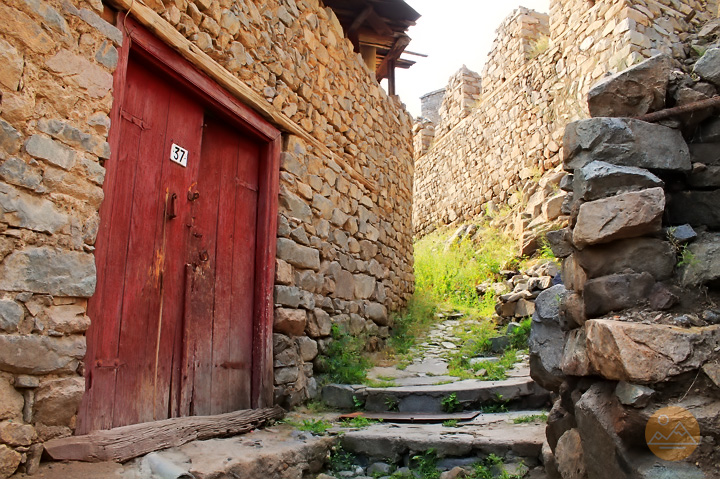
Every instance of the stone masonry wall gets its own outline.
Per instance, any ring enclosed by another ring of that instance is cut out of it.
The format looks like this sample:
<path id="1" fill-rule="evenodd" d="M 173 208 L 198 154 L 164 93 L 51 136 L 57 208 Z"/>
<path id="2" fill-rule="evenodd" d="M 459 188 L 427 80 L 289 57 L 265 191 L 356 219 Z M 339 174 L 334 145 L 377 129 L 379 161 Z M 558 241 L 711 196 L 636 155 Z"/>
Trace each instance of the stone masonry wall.
<path id="1" fill-rule="evenodd" d="M 689 47 L 683 44 L 689 33 L 717 14 L 717 3 L 700 1 L 682 2 L 645 0 L 551 1 L 549 19 L 549 41 L 542 39 L 548 16 L 524 9 L 516 11 L 502 24 L 482 76 L 483 92 L 476 108 L 449 131 L 436 132 L 432 146 L 424 155 L 416 157 L 413 222 L 415 235 L 423 235 L 440 225 L 470 219 L 499 204 L 520 202 L 527 183 L 560 164 L 558 153 L 562 146 L 562 131 L 569 122 L 588 116 L 585 98 L 590 88 L 609 72 L 616 72 L 660 52 L 671 52 L 681 61 L 690 55 Z"/>
<path id="2" fill-rule="evenodd" d="M 439 111 L 445 95 L 446 89 L 443 88 L 423 95 L 420 99 L 421 101 L 421 117 L 426 119 L 436 125 L 438 125 L 440 121 Z"/>
<path id="3" fill-rule="evenodd" d="M 373 192 L 351 178 L 331 157 L 292 135 L 285 135 L 281 164 L 274 348 L 276 401 L 284 405 L 295 404 L 315 395 L 313 361 L 327 346 L 333 323 L 355 334 L 368 334 L 368 348 L 380 347 L 388 333 L 388 313 L 403 306 L 413 291 L 411 205 L 413 164 L 410 116 L 382 90 L 352 48 L 333 13 L 315 0 L 221 1 L 145 1 L 184 36 L 260 94 L 375 185 Z M 6 0 L 0 4 L 0 225 L 0 478 L 13 473 L 19 466 L 30 472 L 39 462 L 42 441 L 71 433 L 84 388 L 83 363 L 86 345 L 84 333 L 93 319 L 86 316 L 86 306 L 95 289 L 94 243 L 99 222 L 98 209 L 103 198 L 104 162 L 112 158 L 107 141 L 113 97 L 112 82 L 122 38 L 120 30 L 105 20 L 107 11 L 100 0 Z"/>

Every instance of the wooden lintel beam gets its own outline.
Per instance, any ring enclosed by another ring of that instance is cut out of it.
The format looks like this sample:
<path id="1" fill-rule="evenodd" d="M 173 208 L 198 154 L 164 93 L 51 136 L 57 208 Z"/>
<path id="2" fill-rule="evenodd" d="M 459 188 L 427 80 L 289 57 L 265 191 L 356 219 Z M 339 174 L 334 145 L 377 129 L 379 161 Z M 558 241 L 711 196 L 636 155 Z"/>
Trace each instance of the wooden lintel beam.
<path id="1" fill-rule="evenodd" d="M 392 65 L 393 69 L 395 63 L 411 40 L 409 36 L 403 35 L 398 37 L 386 56 L 385 56 L 377 70 L 376 75 L 378 81 L 388 77 Z"/>
<path id="2" fill-rule="evenodd" d="M 332 159 L 352 178 L 371 192 L 375 192 L 377 188 L 373 181 L 367 179 L 342 158 L 288 117 L 245 83 L 219 64 L 194 44 L 187 39 L 170 24 L 141 0 L 108 0 L 112 5 L 120 11 L 126 12 L 197 68 L 215 81 L 229 92 L 248 106 L 256 111 L 281 130 L 296 135 L 318 149 Z"/>

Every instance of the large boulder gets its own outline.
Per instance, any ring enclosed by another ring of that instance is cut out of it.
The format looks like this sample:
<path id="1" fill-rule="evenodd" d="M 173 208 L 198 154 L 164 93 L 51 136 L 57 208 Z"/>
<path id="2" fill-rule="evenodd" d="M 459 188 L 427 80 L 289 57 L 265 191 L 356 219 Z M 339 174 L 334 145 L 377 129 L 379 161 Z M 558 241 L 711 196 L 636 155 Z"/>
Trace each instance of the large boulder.
<path id="1" fill-rule="evenodd" d="M 712 191 L 685 191 L 672 194 L 669 199 L 668 207 L 669 224 L 680 225 L 687 223 L 693 226 L 707 226 L 712 229 L 720 229 L 720 208 L 716 205 L 720 204 L 720 188 Z"/>
<path id="2" fill-rule="evenodd" d="M 591 201 L 622 193 L 656 187 L 662 187 L 664 184 L 662 180 L 648 171 L 642 168 L 615 165 L 602 161 L 593 161 L 578 169 L 574 177 L 573 187 L 576 198 Z"/>
<path id="3" fill-rule="evenodd" d="M 621 166 L 629 166 L 657 170 L 690 171 L 691 165 L 689 149 L 680 131 L 660 125 L 644 122 L 639 120 L 601 117 L 572 122 L 566 128 L 564 136 L 563 158 L 565 169 L 569 171 L 581 168 L 592 161 L 602 161 Z"/>
<path id="4" fill-rule="evenodd" d="M 685 247 L 684 251 L 681 257 L 680 279 L 683 286 L 696 286 L 720 279 L 720 234 L 714 234 L 706 233 L 701 235 L 698 240 Z"/>
<path id="5" fill-rule="evenodd" d="M 620 73 L 607 77 L 591 88 L 588 94 L 588 104 L 591 117 L 629 117 L 638 116 L 661 109 L 665 106 L 665 99 L 673 61 L 668 55 L 660 54 L 642 62 Z"/>
<path id="6" fill-rule="evenodd" d="M 573 241 L 576 247 L 581 248 L 591 244 L 605 243 L 619 239 L 630 238 L 660 232 L 665 203 L 665 196 L 662 188 L 653 188 L 636 192 L 629 192 L 612 197 L 581 204 L 573 235 Z"/>
<path id="7" fill-rule="evenodd" d="M 675 250 L 669 242 L 653 238 L 642 237 L 621 240 L 611 243 L 586 247 L 574 254 L 577 262 L 583 268 L 588 279 L 591 279 L 631 270 L 636 273 L 648 272 L 657 280 L 671 278 L 676 261 Z"/>
<path id="8" fill-rule="evenodd" d="M 655 282 L 651 274 L 645 272 L 638 274 L 615 274 L 586 281 L 583 295 L 586 315 L 590 318 L 597 317 L 612 311 L 619 311 L 639 305 L 647 299 Z"/>
<path id="9" fill-rule="evenodd" d="M 715 350 L 720 344 L 720 325 L 698 328 L 685 329 L 666 325 L 656 325 L 608 320 L 589 320 L 585 326 L 587 340 L 586 344 L 589 363 L 600 376 L 612 380 L 641 384 L 651 384 L 665 381 L 680 374 L 696 370 L 711 358 Z"/>

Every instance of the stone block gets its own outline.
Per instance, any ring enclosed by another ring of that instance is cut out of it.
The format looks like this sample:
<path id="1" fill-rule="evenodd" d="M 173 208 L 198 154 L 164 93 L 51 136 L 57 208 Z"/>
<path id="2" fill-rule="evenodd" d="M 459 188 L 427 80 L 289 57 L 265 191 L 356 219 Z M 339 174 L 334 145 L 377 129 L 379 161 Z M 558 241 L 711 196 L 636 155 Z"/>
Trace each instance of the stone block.
<path id="1" fill-rule="evenodd" d="M 631 119 L 609 118 L 594 118 L 570 123 L 565 130 L 563 153 L 565 170 L 577 170 L 594 161 L 601 161 L 620 166 L 628 166 L 656 170 L 689 171 L 691 167 L 689 149 L 680 131 L 663 126 Z"/>
<path id="2" fill-rule="evenodd" d="M 81 56 L 75 54 L 66 49 L 62 49 L 46 61 L 46 64 L 50 70 L 59 75 L 65 82 L 68 85 L 80 88 L 86 91 L 88 96 L 92 98 L 104 98 L 112 89 L 113 77 L 105 69 Z"/>
<path id="3" fill-rule="evenodd" d="M 0 72 L 0 85 L 11 91 L 17 91 L 22 74 L 24 62 L 22 57 L 15 47 L 9 43 L 0 39 L 0 64 L 4 65 Z"/>
<path id="4" fill-rule="evenodd" d="M 554 196 L 547 200 L 542 204 L 542 216 L 543 220 L 549 222 L 554 220 L 561 216 L 562 212 L 562 205 L 565 199 L 566 195 L 564 194 L 560 194 Z"/>
<path id="5" fill-rule="evenodd" d="M 0 165 L 0 178 L 4 179 L 7 183 L 23 187 L 40 192 L 44 191 L 44 187 L 41 186 L 42 180 L 42 170 L 36 166 L 29 165 L 22 160 L 16 157 L 10 157 Z M 33 161 L 36 165 L 38 163 Z"/>
<path id="6" fill-rule="evenodd" d="M 0 442 L 12 446 L 29 446 L 37 439 L 37 435 L 33 426 L 12 421 L 0 422 Z"/>
<path id="7" fill-rule="evenodd" d="M 7 478 L 15 473 L 22 460 L 22 455 L 9 447 L 5 445 L 0 445 L 0 478 Z"/>
<path id="8" fill-rule="evenodd" d="M 389 326 L 389 319 L 387 309 L 385 306 L 379 303 L 374 303 L 373 302 L 365 304 L 365 313 L 367 317 L 374 321 L 377 325 L 382 326 Z"/>
<path id="9" fill-rule="evenodd" d="M 615 390 L 615 394 L 620 402 L 621 404 L 638 408 L 643 408 L 647 406 L 654 395 L 655 395 L 656 391 L 648 387 L 629 383 L 624 381 L 619 381 Z"/>
<path id="10" fill-rule="evenodd" d="M 25 291 L 71 297 L 90 297 L 94 293 L 96 284 L 96 273 L 94 255 L 72 251 L 65 251 L 44 246 L 42 247 L 30 247 L 12 252 L 0 265 L 0 289 L 7 291 Z"/>
<path id="11" fill-rule="evenodd" d="M 564 479 L 586 479 L 585 460 L 581 436 L 577 429 L 571 429 L 563 434 L 559 440 L 555 450 L 555 454 L 558 470 Z"/>
<path id="12" fill-rule="evenodd" d="M 591 201 L 623 193 L 656 187 L 664 186 L 663 180 L 643 168 L 615 165 L 602 161 L 592 161 L 576 171 L 573 189 L 576 197 L 587 201 Z"/>
<path id="13" fill-rule="evenodd" d="M 579 377 L 590 376 L 594 374 L 594 371 L 588 357 L 587 348 L 587 340 L 584 328 L 578 328 L 571 331 L 567 334 L 567 340 L 564 347 L 561 363 L 561 370 L 565 375 Z"/>
<path id="14" fill-rule="evenodd" d="M 315 308 L 312 313 L 308 313 L 308 321 L 306 327 L 306 331 L 309 336 L 313 338 L 325 337 L 330 335 L 331 332 L 332 322 L 329 315 L 321 309 Z"/>
<path id="15" fill-rule="evenodd" d="M 300 361 L 300 357 L 296 347 L 291 347 L 286 349 L 281 352 L 274 352 L 273 365 L 276 368 L 289 367 L 294 366 L 298 366 Z"/>
<path id="16" fill-rule="evenodd" d="M 720 229 L 720 209 L 716 207 L 720 199 L 720 189 L 708 191 L 686 191 L 672 194 L 669 200 L 668 208 L 669 222 L 674 225 L 681 225 L 686 223 L 696 227 L 699 226 L 706 226 L 714 230 Z"/>
<path id="17" fill-rule="evenodd" d="M 276 305 L 278 305 L 293 308 L 297 308 L 300 304 L 302 297 L 301 291 L 297 287 L 278 285 L 276 285 L 274 292 L 274 301 Z"/>
<path id="18" fill-rule="evenodd" d="M 711 282 L 720 279 L 720 234 L 704 233 L 693 243 L 688 246 L 685 255 L 681 259 L 683 263 L 679 270 L 679 275 L 681 283 L 685 286 L 697 286 Z"/>
<path id="19" fill-rule="evenodd" d="M 65 170 L 70 170 L 74 165 L 76 161 L 76 153 L 71 149 L 49 138 L 39 135 L 32 135 L 25 144 L 25 150 L 32 157 L 44 160 Z"/>
<path id="20" fill-rule="evenodd" d="M 277 256 L 281 259 L 292 265 L 302 269 L 310 269 L 316 271 L 320 270 L 320 256 L 318 250 L 305 246 L 299 244 L 292 240 L 285 238 L 278 238 L 277 243 Z"/>
<path id="21" fill-rule="evenodd" d="M 567 289 L 574 291 L 581 292 L 583 291 L 587 280 L 587 275 L 583 268 L 580 266 L 575 253 L 565 258 L 562 264 L 562 270 L 561 275 L 563 283 Z"/>
<path id="22" fill-rule="evenodd" d="M 18 390 L 14 388 L 7 376 L 0 375 L 0 397 L 3 399 L 0 402 L 0 420 L 17 420 L 22 418 L 23 414 L 24 399 L 22 394 Z"/>
<path id="23" fill-rule="evenodd" d="M 577 426 L 574 416 L 563 407 L 562 400 L 558 398 L 555 402 L 548 416 L 546 432 L 547 443 L 553 451 L 557 447 L 557 443 L 564 433 Z"/>
<path id="24" fill-rule="evenodd" d="M 517 301 L 514 313 L 515 318 L 521 318 L 528 317 L 532 316 L 535 310 L 535 302 L 522 298 Z"/>
<path id="25" fill-rule="evenodd" d="M 70 218 L 65 214 L 49 200 L 37 197 L 6 184 L 0 184 L 0 209 L 1 217 L 8 225 L 18 228 L 23 228 L 44 233 L 55 233 L 70 225 Z"/>
<path id="26" fill-rule="evenodd" d="M 273 331 L 291 336 L 300 336 L 304 334 L 305 329 L 307 322 L 307 314 L 305 310 L 299 309 L 295 309 L 275 308 L 274 318 Z"/>
<path id="27" fill-rule="evenodd" d="M 364 402 L 367 395 L 365 387 L 361 387 L 350 385 L 331 384 L 322 388 L 322 400 L 327 406 L 340 409 L 353 409 L 356 407 L 355 402 L 355 398 L 359 401 Z"/>
<path id="28" fill-rule="evenodd" d="M 720 86 L 720 48 L 710 48 L 705 53 L 696 63 L 694 67 L 694 73 L 701 77 L 703 79 L 717 86 Z"/>
<path id="29" fill-rule="evenodd" d="M 692 163 L 697 163 L 714 166 L 720 166 L 720 138 L 716 142 L 698 143 L 692 143 L 688 145 L 691 156 Z"/>
<path id="30" fill-rule="evenodd" d="M 285 285 L 292 285 L 293 281 L 293 270 L 291 265 L 285 261 L 281 259 L 276 259 L 275 278 L 276 284 Z"/>
<path id="31" fill-rule="evenodd" d="M 564 258 L 572 254 L 574 250 L 572 243 L 572 236 L 570 231 L 567 227 L 562 229 L 550 231 L 546 233 L 545 237 L 554 255 L 558 258 Z"/>
<path id="32" fill-rule="evenodd" d="M 586 281 L 583 295 L 586 313 L 589 318 L 601 316 L 612 311 L 619 311 L 637 306 L 646 301 L 655 282 L 651 274 L 647 273 L 639 274 L 615 274 Z"/>
<path id="33" fill-rule="evenodd" d="M 77 368 L 80 360 L 84 358 L 86 350 L 86 342 L 84 336 L 62 337 L 52 337 L 33 335 L 0 335 L 0 370 L 23 374 L 46 374 L 51 373 L 74 372 Z"/>
<path id="34" fill-rule="evenodd" d="M 16 332 L 19 324 L 24 317 L 24 309 L 18 304 L 12 300 L 0 299 L 0 331 L 11 333 Z"/>
<path id="35" fill-rule="evenodd" d="M 14 154 L 18 153 L 22 144 L 22 135 L 6 121 L 0 119 L 0 148 L 10 154 Z"/>
<path id="36" fill-rule="evenodd" d="M 360 299 L 369 299 L 374 293 L 377 282 L 374 277 L 362 274 L 354 275 L 354 292 L 355 298 Z"/>
<path id="37" fill-rule="evenodd" d="M 593 244 L 604 243 L 619 239 L 630 238 L 660 232 L 665 203 L 665 196 L 662 188 L 653 188 L 641 191 L 625 193 L 612 197 L 581 204 L 573 235 L 574 245 L 580 248 Z"/>
<path id="38" fill-rule="evenodd" d="M 311 223 L 312 219 L 312 211 L 305 201 L 299 197 L 288 191 L 282 191 L 279 198 L 280 211 L 286 214 L 287 216 L 296 218 L 302 222 L 307 223 Z"/>
<path id="39" fill-rule="evenodd" d="M 68 378 L 46 381 L 36 390 L 34 408 L 34 420 L 49 426 L 67 426 L 71 425 L 71 420 L 76 414 L 85 389 L 85 382 L 83 378 L 79 377 Z"/>
<path id="40" fill-rule="evenodd" d="M 537 311 L 532 323 L 531 331 L 528 343 L 530 351 L 530 376 L 542 387 L 551 391 L 558 391 L 561 384 L 565 377 L 561 368 L 562 354 L 565 341 L 565 334 L 560 327 L 559 320 L 553 321 L 546 320 L 542 322 L 536 321 Z"/>
<path id="41" fill-rule="evenodd" d="M 289 384 L 294 382 L 298 379 L 300 372 L 299 368 L 296 366 L 291 367 L 279 368 L 274 370 L 274 381 L 275 385 Z"/>
<path id="42" fill-rule="evenodd" d="M 662 382 L 686 372 L 698 370 L 714 353 L 714 349 L 720 346 L 720 325 L 698 328 L 685 329 L 672 326 L 615 321 L 611 320 L 591 320 L 586 323 L 587 345 L 588 357 L 593 368 L 604 378 L 644 385 Z"/>
<path id="43" fill-rule="evenodd" d="M 0 31 L 7 36 L 15 38 L 33 52 L 43 54 L 49 53 L 54 47 L 55 43 L 51 37 L 46 33 L 39 24 L 35 22 L 26 14 L 5 4 L 0 4 Z"/>
<path id="44" fill-rule="evenodd" d="M 695 163 L 691 172 L 688 176 L 688 183 L 691 188 L 695 189 L 718 188 L 720 187 L 720 166 L 707 165 Z"/>
<path id="45" fill-rule="evenodd" d="M 650 112 L 659 110 L 664 107 L 668 84 L 673 66 L 672 58 L 664 54 L 660 54 L 631 67 L 624 71 L 605 78 L 591 88 L 588 94 L 588 105 L 591 117 L 629 117 L 640 116 Z"/>
<path id="46" fill-rule="evenodd" d="M 304 362 L 310 362 L 316 358 L 318 354 L 318 346 L 316 341 L 312 339 L 305 336 L 302 336 L 295 339 L 299 347 L 300 352 L 300 356 Z"/>
<path id="47" fill-rule="evenodd" d="M 637 273 L 649 272 L 658 282 L 671 277 L 676 263 L 675 250 L 669 242 L 651 238 L 631 238 L 606 244 L 587 247 L 575 253 L 574 257 L 585 272 L 588 279 L 624 272 L 628 270 Z"/>

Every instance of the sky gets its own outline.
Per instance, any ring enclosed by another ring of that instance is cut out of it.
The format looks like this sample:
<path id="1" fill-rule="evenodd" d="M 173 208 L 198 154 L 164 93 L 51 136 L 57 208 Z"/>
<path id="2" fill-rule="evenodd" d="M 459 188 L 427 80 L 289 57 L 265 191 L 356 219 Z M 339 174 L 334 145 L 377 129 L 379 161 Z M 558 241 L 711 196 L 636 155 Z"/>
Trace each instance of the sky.
<path id="1" fill-rule="evenodd" d="M 528 8 L 547 13 L 549 9 L 549 0 L 524 0 L 520 2 L 505 0 L 404 0 L 422 15 L 415 26 L 411 27 L 408 33 L 412 40 L 406 51 L 428 54 L 427 59 L 405 54 L 404 57 L 418 62 L 408 70 L 396 69 L 396 90 L 412 115 L 416 118 L 420 113 L 420 96 L 435 90 L 445 87 L 450 77 L 464 65 L 480 74 L 496 34 L 496 29 L 509 14 L 521 5 Z"/>

